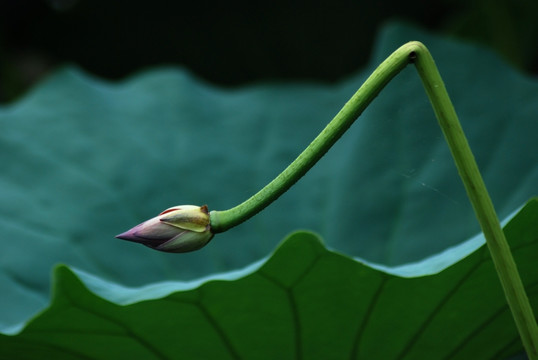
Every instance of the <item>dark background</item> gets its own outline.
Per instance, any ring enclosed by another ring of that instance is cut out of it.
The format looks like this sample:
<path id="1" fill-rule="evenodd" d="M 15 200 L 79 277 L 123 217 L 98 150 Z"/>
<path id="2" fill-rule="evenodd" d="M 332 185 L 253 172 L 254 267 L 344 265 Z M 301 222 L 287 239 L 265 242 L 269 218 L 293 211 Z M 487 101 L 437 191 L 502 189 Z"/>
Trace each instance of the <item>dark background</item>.
<path id="1" fill-rule="evenodd" d="M 234 86 L 261 80 L 276 80 L 299 79 L 331 82 L 339 79 L 363 66 L 368 59 L 377 32 L 384 23 L 394 19 L 406 21 L 439 33 L 483 44 L 495 50 L 516 67 L 528 74 L 538 74 L 538 1 L 481 0 L 475 1 L 462 0 L 433 2 L 424 0 L 409 2 L 391 0 L 377 1 L 354 1 L 344 0 L 322 1 L 223 2 L 139 1 L 67 0 L 0 0 L 0 103 L 12 102 L 53 69 L 63 64 L 74 63 L 96 76 L 112 79 L 119 79 L 151 66 L 172 64 L 185 66 L 205 80 L 223 86 Z"/>

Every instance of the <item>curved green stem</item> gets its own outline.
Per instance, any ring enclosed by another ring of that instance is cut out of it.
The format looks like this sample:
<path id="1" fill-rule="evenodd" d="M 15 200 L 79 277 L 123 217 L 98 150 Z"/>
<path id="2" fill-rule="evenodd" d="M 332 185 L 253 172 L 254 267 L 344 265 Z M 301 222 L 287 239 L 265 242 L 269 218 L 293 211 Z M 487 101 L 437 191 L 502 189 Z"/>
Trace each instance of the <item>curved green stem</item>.
<path id="1" fill-rule="evenodd" d="M 397 50 L 379 66 L 325 128 L 297 158 L 279 175 L 257 193 L 242 203 L 228 210 L 211 212 L 211 230 L 216 233 L 225 231 L 247 220 L 269 205 L 300 179 L 334 144 L 352 124 L 391 79 L 401 71 L 410 62 L 409 53 L 413 46 L 411 42 Z"/>
<path id="2" fill-rule="evenodd" d="M 372 74 L 327 126 L 297 158 L 277 177 L 257 193 L 242 203 L 228 210 L 211 212 L 211 228 L 214 233 L 222 232 L 247 220 L 270 204 L 286 191 L 296 182 L 316 163 L 343 134 L 365 109 L 391 79 L 410 63 L 414 63 L 418 72 L 450 149 L 460 176 L 465 186 L 467 193 L 483 232 L 508 303 L 529 359 L 538 359 L 538 326 L 526 294 L 509 247 L 475 160 L 444 85 L 433 59 L 425 46 L 418 42 L 411 42 L 402 46 L 386 59 Z"/>

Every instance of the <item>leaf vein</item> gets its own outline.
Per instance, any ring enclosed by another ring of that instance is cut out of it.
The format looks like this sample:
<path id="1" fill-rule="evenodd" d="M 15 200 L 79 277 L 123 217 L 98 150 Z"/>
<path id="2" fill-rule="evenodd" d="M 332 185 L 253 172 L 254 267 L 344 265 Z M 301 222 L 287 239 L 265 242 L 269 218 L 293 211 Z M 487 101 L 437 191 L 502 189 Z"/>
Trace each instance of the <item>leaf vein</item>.
<path id="1" fill-rule="evenodd" d="M 239 353 L 232 344 L 231 340 L 227 337 L 225 332 L 216 320 L 210 313 L 204 305 L 200 299 L 194 301 L 190 301 L 183 299 L 177 299 L 172 297 L 168 297 L 163 300 L 171 301 L 175 303 L 192 305 L 199 309 L 201 313 L 205 318 L 210 325 L 215 331 L 217 335 L 221 340 L 224 345 L 230 354 L 234 359 L 240 359 Z"/>
<path id="2" fill-rule="evenodd" d="M 417 330 L 410 338 L 407 343 L 407 344 L 396 358 L 399 359 L 403 359 L 409 352 L 413 346 L 424 333 L 425 329 L 430 325 L 436 315 L 440 310 L 449 300 L 453 296 L 458 292 L 458 290 L 469 278 L 485 261 L 477 261 L 475 265 L 470 268 L 464 276 L 457 282 L 453 288 L 448 290 L 448 291 L 435 308 L 431 312 L 424 322 L 419 326 Z"/>
<path id="3" fill-rule="evenodd" d="M 133 339 L 152 353 L 157 357 L 161 359 L 167 359 L 167 357 L 162 353 L 154 346 L 150 343 L 145 340 L 144 336 L 140 336 L 133 331 L 124 323 L 118 319 L 107 316 L 103 314 L 84 307 L 80 304 L 76 303 L 72 301 L 71 306 L 72 306 L 82 311 L 84 311 L 97 317 L 108 321 L 117 325 L 123 329 L 128 338 Z"/>
<path id="4" fill-rule="evenodd" d="M 195 304 L 200 310 L 209 323 L 214 329 L 217 334 L 221 339 L 222 343 L 223 343 L 230 354 L 234 359 L 241 359 L 238 352 L 233 345 L 230 339 L 226 334 L 226 333 L 216 320 L 201 302 Z"/>
<path id="5" fill-rule="evenodd" d="M 352 345 L 352 347 L 349 358 L 352 359 L 356 359 L 360 343 L 364 332 L 369 323 L 369 320 L 376 306 L 378 300 L 381 295 L 384 288 L 386 284 L 389 279 L 384 273 L 381 273 L 382 277 L 381 281 L 375 293 L 372 297 L 362 321 L 357 329 L 357 332 L 355 336 L 355 340 Z"/>

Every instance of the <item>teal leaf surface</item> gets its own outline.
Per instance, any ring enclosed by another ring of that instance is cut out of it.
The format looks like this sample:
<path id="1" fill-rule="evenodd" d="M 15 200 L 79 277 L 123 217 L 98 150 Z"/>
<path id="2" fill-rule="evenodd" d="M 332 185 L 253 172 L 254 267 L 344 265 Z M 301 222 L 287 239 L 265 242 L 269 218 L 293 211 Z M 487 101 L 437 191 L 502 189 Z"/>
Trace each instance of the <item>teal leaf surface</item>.
<path id="1" fill-rule="evenodd" d="M 82 311 L 81 334 L 95 326 L 96 332 L 103 330 L 100 315 L 113 319 L 123 311 L 141 311 L 145 304 L 175 296 L 190 296 L 209 279 L 247 281 L 280 240 L 296 229 L 307 229 L 321 235 L 329 249 L 384 266 L 363 267 L 368 272 L 418 261 L 437 254 L 438 264 L 452 261 L 444 250 L 477 236 L 479 228 L 415 69 L 409 67 L 394 79 L 328 154 L 295 186 L 257 217 L 217 237 L 200 252 L 179 255 L 159 253 L 112 237 L 176 204 L 208 204 L 210 210 L 222 210 L 238 204 L 272 179 L 308 145 L 380 62 L 407 40 L 420 40 L 428 46 L 440 69 L 500 217 L 507 218 L 538 191 L 538 83 L 511 69 L 487 50 L 447 40 L 401 24 L 391 24 L 381 32 L 370 65 L 356 75 L 335 84 L 296 83 L 288 84 L 262 84 L 227 90 L 206 84 L 180 68 L 159 68 L 140 73 L 118 83 L 108 83 L 72 67 L 61 68 L 19 102 L 0 109 L 0 152 L 2 167 L 0 174 L 0 288 L 0 333 L 21 335 L 1 338 L 12 346 L 28 347 L 26 325 L 34 317 L 31 326 L 57 331 L 58 343 L 44 346 L 49 351 L 64 350 L 62 330 L 54 327 L 71 301 L 95 301 L 104 313 L 92 318 Z M 310 233 L 300 233 L 290 239 L 304 238 L 297 251 L 313 250 L 355 262 L 322 249 Z M 41 313 L 49 305 L 51 268 L 61 263 L 68 265 L 55 271 L 55 292 L 51 308 Z M 138 331 L 117 325 L 99 339 L 105 343 L 121 329 L 134 334 Z M 231 340 L 222 342 L 230 354 L 248 354 Z M 295 254 L 295 261 L 285 263 L 290 274 L 305 268 L 294 264 L 304 256 Z M 528 263 L 524 275 L 533 277 L 536 272 Z M 177 281 L 193 281 L 185 288 L 177 288 Z M 526 230 L 536 235 L 536 226 L 531 223 Z M 227 333 L 212 329 L 215 339 Z M 43 340 L 32 340 L 36 350 Z M 296 346 L 301 341 L 285 339 Z M 211 316 L 198 313 L 187 316 Z"/>
<path id="2" fill-rule="evenodd" d="M 125 296 L 124 290 L 114 286 L 103 286 L 103 280 L 82 274 L 85 284 L 68 267 L 56 267 L 52 305 L 15 337 L 0 336 L 0 347 L 6 357 L 16 359 L 54 358 L 93 359 L 134 358 L 155 359 L 401 359 L 501 359 L 521 351 L 522 346 L 505 300 L 486 246 L 446 259 L 453 263 L 435 275 L 401 277 L 393 274 L 398 270 L 379 271 L 346 256 L 327 250 L 316 235 L 308 232 L 296 232 L 284 240 L 270 259 L 250 273 L 246 270 L 243 277 L 234 281 L 215 279 L 202 283 L 155 284 L 153 289 L 131 289 L 131 293 L 144 292 L 159 296 L 175 287 L 179 290 L 158 298 L 121 305 L 114 298 Z M 538 307 L 538 274 L 535 267 L 538 250 L 538 237 L 534 228 L 538 218 L 538 198 L 527 204 L 504 229 L 520 269 L 533 307 Z M 428 267 L 429 258 L 414 268 Z"/>

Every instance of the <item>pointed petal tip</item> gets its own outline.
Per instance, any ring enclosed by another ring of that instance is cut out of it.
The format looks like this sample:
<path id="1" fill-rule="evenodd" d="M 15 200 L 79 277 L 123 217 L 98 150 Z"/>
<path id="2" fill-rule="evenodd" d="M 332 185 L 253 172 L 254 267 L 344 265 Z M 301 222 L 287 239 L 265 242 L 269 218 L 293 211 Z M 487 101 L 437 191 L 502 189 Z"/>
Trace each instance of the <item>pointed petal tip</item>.
<path id="1" fill-rule="evenodd" d="M 124 232 L 115 236 L 115 238 L 117 238 L 119 239 L 133 241 L 134 237 L 135 238 L 131 232 L 132 231 L 127 231 L 125 232 Z"/>

